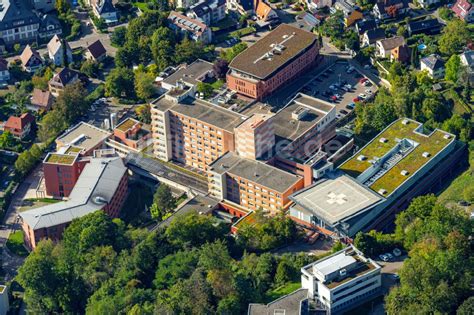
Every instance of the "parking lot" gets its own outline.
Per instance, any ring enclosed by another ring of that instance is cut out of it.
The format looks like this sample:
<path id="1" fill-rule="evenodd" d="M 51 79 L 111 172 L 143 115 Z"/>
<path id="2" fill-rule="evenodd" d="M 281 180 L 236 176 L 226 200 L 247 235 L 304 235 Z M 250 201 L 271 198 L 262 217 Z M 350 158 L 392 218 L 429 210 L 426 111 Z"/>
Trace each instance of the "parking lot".
<path id="1" fill-rule="evenodd" d="M 363 102 L 368 100 L 375 94 L 377 87 L 370 81 L 347 63 L 335 63 L 325 71 L 319 74 L 305 86 L 302 88 L 301 92 L 332 103 L 336 105 L 337 113 L 337 118 L 341 118 L 349 114 L 354 108 L 355 102 Z"/>

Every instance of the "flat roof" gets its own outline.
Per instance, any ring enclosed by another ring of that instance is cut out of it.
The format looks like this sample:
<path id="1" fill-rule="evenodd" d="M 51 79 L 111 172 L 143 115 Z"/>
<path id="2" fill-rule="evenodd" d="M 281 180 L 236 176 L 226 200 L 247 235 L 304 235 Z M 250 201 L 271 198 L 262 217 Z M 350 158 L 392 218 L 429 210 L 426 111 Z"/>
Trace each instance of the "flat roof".
<path id="1" fill-rule="evenodd" d="M 309 308 L 308 304 L 303 302 L 308 299 L 308 290 L 301 288 L 295 291 L 266 304 L 250 303 L 248 307 L 248 315 L 260 315 L 264 314 L 279 315 L 291 315 L 306 314 L 306 312 Z"/>
<path id="2" fill-rule="evenodd" d="M 304 190 L 297 192 L 289 198 L 295 202 L 306 210 L 313 213 L 326 222 L 330 224 L 335 224 L 348 218 L 370 207 L 380 201 L 384 199 L 348 176 L 340 174 L 333 178 L 326 178 L 319 181 L 312 186 Z"/>
<path id="3" fill-rule="evenodd" d="M 68 154 L 52 153 L 48 153 L 43 162 L 45 163 L 56 164 L 68 165 L 72 165 L 75 160 L 77 159 L 78 155 L 76 154 Z"/>
<path id="4" fill-rule="evenodd" d="M 299 93 L 296 97 L 289 102 L 286 106 L 276 113 L 272 119 L 277 140 L 287 140 L 294 141 L 304 134 L 326 116 L 329 112 L 335 108 L 335 106 L 307 95 Z M 300 120 L 293 119 L 293 113 L 301 108 L 305 109 L 307 112 Z"/>
<path id="5" fill-rule="evenodd" d="M 315 34 L 308 32 L 287 24 L 281 24 L 264 37 L 235 57 L 231 62 L 229 66 L 230 68 L 253 76 L 261 79 L 265 79 L 286 65 L 289 61 L 293 59 L 310 46 L 318 42 Z M 283 49 L 279 52 L 272 54 L 271 58 L 265 58 L 264 56 L 275 48 L 270 45 L 280 44 Z"/>
<path id="6" fill-rule="evenodd" d="M 391 124 L 353 156 L 342 164 L 339 169 L 351 176 L 356 178 L 371 167 L 376 160 L 380 159 L 392 151 L 401 140 L 406 139 L 411 143 L 414 144 L 414 148 L 406 153 L 399 161 L 395 160 L 393 166 L 369 185 L 372 190 L 378 192 L 382 189 L 386 191 L 386 196 L 394 191 L 420 169 L 424 167 L 431 159 L 446 148 L 448 144 L 452 143 L 455 139 L 454 135 L 438 129 L 427 135 L 422 132 L 423 124 L 410 119 L 403 118 L 396 121 Z M 423 156 L 426 151 L 430 155 L 427 157 Z M 407 171 L 407 175 L 403 175 L 401 171 Z"/>
<path id="7" fill-rule="evenodd" d="M 232 152 L 228 152 L 210 165 L 210 170 L 217 173 L 222 174 L 226 172 L 233 175 L 240 177 L 272 190 L 282 193 L 286 191 L 298 181 L 301 180 L 301 177 L 287 172 L 257 160 L 245 159 Z"/>
<path id="8" fill-rule="evenodd" d="M 180 68 L 172 74 L 163 80 L 162 82 L 168 84 L 175 86 L 180 79 L 189 84 L 196 85 L 203 76 L 209 72 L 213 70 L 213 64 L 202 59 L 198 59 L 189 65 L 186 65 Z"/>
<path id="9" fill-rule="evenodd" d="M 132 118 L 128 118 L 126 119 L 120 123 L 119 123 L 115 129 L 117 129 L 123 132 L 125 132 L 127 131 L 136 125 L 140 123 L 139 121 Z"/>
<path id="10" fill-rule="evenodd" d="M 353 246 L 349 246 L 329 256 L 325 257 L 302 268 L 302 270 L 311 274 L 315 274 L 315 271 L 325 277 L 335 273 L 336 272 L 348 268 L 349 270 L 344 276 L 331 277 L 322 283 L 329 289 L 333 289 L 347 282 L 372 271 L 382 269 L 379 265 L 370 259 L 364 257 L 362 253 Z M 349 268 L 349 266 L 354 266 L 354 268 Z M 323 280 L 318 278 L 319 282 Z"/>
<path id="11" fill-rule="evenodd" d="M 158 225 L 160 228 L 169 226 L 169 225 L 176 217 L 188 214 L 188 213 L 207 214 L 215 209 L 218 205 L 218 201 L 208 196 L 197 195 L 193 198 L 189 200 L 172 214 L 172 215 Z"/>
<path id="12" fill-rule="evenodd" d="M 59 142 L 61 146 L 72 146 L 83 149 L 87 151 L 91 150 L 99 145 L 112 135 L 105 130 L 99 128 L 84 122 L 80 122 L 68 130 L 67 130 L 55 140 Z"/>
<path id="13" fill-rule="evenodd" d="M 115 193 L 122 178 L 127 171 L 127 169 L 120 158 L 95 158 L 86 164 L 68 199 L 68 200 L 25 211 L 19 214 L 26 223 L 34 230 L 51 227 L 70 222 L 75 219 L 101 209 L 112 200 Z"/>
<path id="14" fill-rule="evenodd" d="M 199 99 L 195 99 L 189 96 L 177 103 L 167 98 L 165 94 L 163 96 L 151 103 L 151 105 L 157 109 L 164 112 L 164 111 L 169 110 L 185 116 L 199 120 L 203 122 L 231 132 L 233 132 L 235 127 L 244 121 L 248 117 L 225 109 L 218 106 Z"/>

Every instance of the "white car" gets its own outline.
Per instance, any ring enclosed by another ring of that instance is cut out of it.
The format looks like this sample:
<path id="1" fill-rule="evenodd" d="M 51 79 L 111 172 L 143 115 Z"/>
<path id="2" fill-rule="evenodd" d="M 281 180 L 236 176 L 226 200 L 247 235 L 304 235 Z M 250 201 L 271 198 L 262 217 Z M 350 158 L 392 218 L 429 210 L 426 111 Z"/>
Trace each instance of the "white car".
<path id="1" fill-rule="evenodd" d="M 365 100 L 367 97 L 367 95 L 362 93 L 358 95 L 358 97 Z"/>
<path id="2" fill-rule="evenodd" d="M 349 74 L 353 72 L 355 69 L 354 67 L 350 66 L 347 70 L 346 72 Z"/>
<path id="3" fill-rule="evenodd" d="M 337 99 L 341 98 L 341 95 L 336 93 L 336 94 L 333 95 L 337 97 L 335 98 L 339 98 Z"/>
<path id="4" fill-rule="evenodd" d="M 370 95 L 373 94 L 372 90 L 368 89 L 366 89 L 365 92 L 366 93 Z"/>
<path id="5" fill-rule="evenodd" d="M 364 83 L 363 81 L 363 86 L 370 86 L 371 84 L 372 83 L 368 80 L 367 79 Z"/>
<path id="6" fill-rule="evenodd" d="M 401 256 L 402 253 L 400 249 L 396 248 L 393 250 L 393 254 L 396 258 L 397 257 Z"/>
<path id="7" fill-rule="evenodd" d="M 364 64 L 364 69 L 368 70 L 369 69 L 371 68 L 371 65 L 367 64 L 365 66 Z"/>
<path id="8" fill-rule="evenodd" d="M 351 88 L 352 90 L 352 86 L 353 85 L 348 84 L 344 85 L 346 88 L 350 90 Z"/>
<path id="9" fill-rule="evenodd" d="M 389 261 L 393 259 L 394 258 L 392 254 L 390 253 L 386 253 L 384 254 L 388 259 Z"/>
<path id="10" fill-rule="evenodd" d="M 337 113 L 336 115 L 336 119 L 342 119 L 343 117 L 341 114 Z"/>
<path id="11" fill-rule="evenodd" d="M 382 254 L 380 255 L 379 256 L 380 260 L 384 261 L 385 262 L 389 261 L 388 260 L 388 257 L 386 255 Z"/>

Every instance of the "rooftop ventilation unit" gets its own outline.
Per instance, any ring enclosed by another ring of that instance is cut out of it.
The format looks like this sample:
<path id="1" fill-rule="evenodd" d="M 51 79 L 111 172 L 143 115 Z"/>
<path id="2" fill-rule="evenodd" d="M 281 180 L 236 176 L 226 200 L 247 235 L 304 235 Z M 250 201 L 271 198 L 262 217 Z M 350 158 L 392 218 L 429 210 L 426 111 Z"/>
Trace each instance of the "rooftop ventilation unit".
<path id="1" fill-rule="evenodd" d="M 379 194 L 384 195 L 388 192 L 384 189 L 379 189 L 378 192 Z"/>
<path id="2" fill-rule="evenodd" d="M 359 155 L 357 158 L 357 160 L 362 161 L 368 160 L 367 159 L 367 157 L 363 155 Z"/>
<path id="3" fill-rule="evenodd" d="M 293 120 L 300 120 L 310 111 L 307 108 L 303 107 L 299 107 L 291 113 L 291 116 Z"/>
<path id="4" fill-rule="evenodd" d="M 388 139 L 384 138 L 382 138 L 378 141 L 381 143 L 385 143 L 388 142 Z"/>
<path id="5" fill-rule="evenodd" d="M 85 139 L 86 136 L 84 135 L 86 134 L 82 134 L 72 140 L 71 143 L 72 145 L 76 144 Z"/>
<path id="6" fill-rule="evenodd" d="M 426 152 L 423 152 L 422 156 L 425 158 L 427 158 L 431 156 L 431 154 L 430 153 L 425 151 Z"/>
<path id="7" fill-rule="evenodd" d="M 339 271 L 339 275 L 342 277 L 343 277 L 347 275 L 347 270 L 346 269 L 342 269 Z"/>
<path id="8" fill-rule="evenodd" d="M 406 170 L 402 170 L 400 174 L 404 176 L 406 176 L 410 173 Z"/>
<path id="9" fill-rule="evenodd" d="M 404 119 L 402 122 L 403 125 L 408 125 L 409 124 L 409 120 L 408 119 Z"/>
<path id="10" fill-rule="evenodd" d="M 447 134 L 446 134 L 442 137 L 445 139 L 450 139 L 451 137 L 451 135 Z"/>

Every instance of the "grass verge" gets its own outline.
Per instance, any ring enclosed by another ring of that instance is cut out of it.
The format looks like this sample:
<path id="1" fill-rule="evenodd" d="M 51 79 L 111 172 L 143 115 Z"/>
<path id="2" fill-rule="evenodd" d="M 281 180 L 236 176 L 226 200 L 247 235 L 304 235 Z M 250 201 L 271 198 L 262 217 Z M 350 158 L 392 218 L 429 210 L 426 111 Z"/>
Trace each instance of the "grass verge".
<path id="1" fill-rule="evenodd" d="M 26 249 L 23 244 L 23 231 L 19 230 L 10 234 L 6 244 L 7 248 L 13 253 L 19 256 L 23 256 L 24 257 L 28 255 L 28 251 Z"/>

